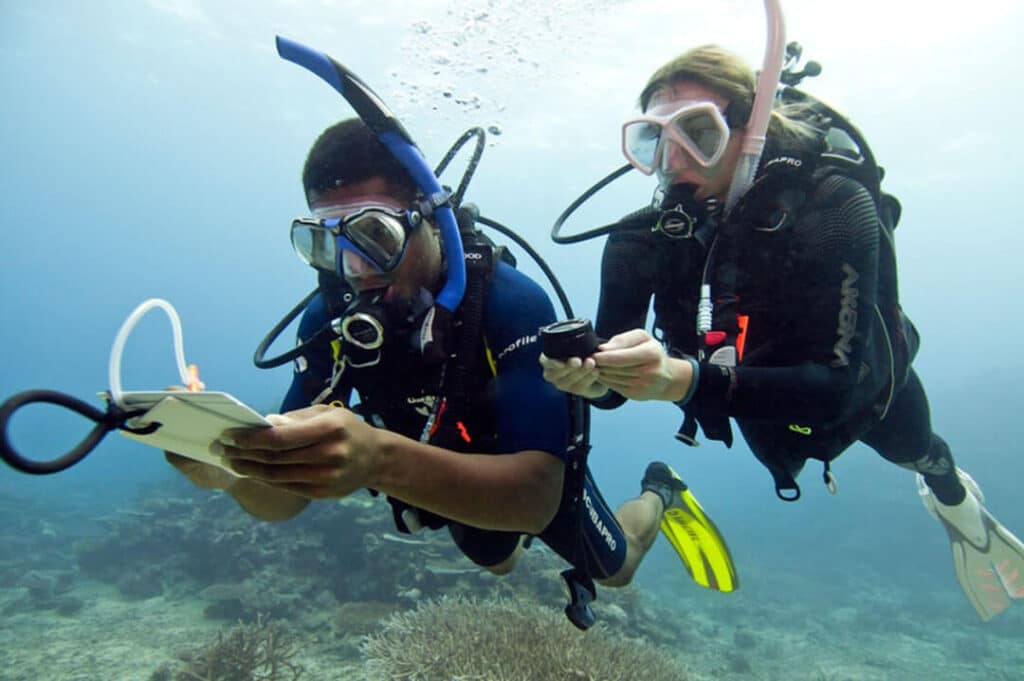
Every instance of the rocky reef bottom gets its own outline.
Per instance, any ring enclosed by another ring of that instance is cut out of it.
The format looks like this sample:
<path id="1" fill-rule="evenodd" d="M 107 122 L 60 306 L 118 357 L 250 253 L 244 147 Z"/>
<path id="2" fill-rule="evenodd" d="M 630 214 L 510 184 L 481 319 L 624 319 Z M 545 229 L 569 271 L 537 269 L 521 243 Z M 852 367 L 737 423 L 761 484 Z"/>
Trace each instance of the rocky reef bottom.
<path id="1" fill-rule="evenodd" d="M 56 509 L 29 500 L 0 498 L 5 523 L 0 535 L 0 678 L 10 681 L 276 681 L 344 679 L 450 679 L 563 681 L 705 679 L 855 680 L 866 679 L 1017 679 L 1024 660 L 1020 637 L 1024 616 L 1019 605 L 989 624 L 978 622 L 952 582 L 939 590 L 909 590 L 855 569 L 817 580 L 805 575 L 748 567 L 740 590 L 730 594 L 711 593 L 692 584 L 667 546 L 659 542 L 634 586 L 599 590 L 597 627 L 582 634 L 560 612 L 565 603 L 558 576 L 562 561 L 536 543 L 510 577 L 497 578 L 469 563 L 454 549 L 445 531 L 409 536 L 394 533 L 386 504 L 367 495 L 314 506 L 294 521 L 276 524 L 253 522 L 223 495 L 164 485 L 135 504 L 98 517 L 90 516 L 88 500 Z"/>

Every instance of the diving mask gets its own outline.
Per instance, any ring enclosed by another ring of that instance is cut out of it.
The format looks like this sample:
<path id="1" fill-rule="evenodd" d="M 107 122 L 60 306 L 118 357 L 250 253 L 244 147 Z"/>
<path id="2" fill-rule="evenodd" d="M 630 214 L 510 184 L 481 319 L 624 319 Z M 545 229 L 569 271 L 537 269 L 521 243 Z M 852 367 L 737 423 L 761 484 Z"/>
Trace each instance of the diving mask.
<path id="1" fill-rule="evenodd" d="M 666 141 L 675 143 L 687 152 L 697 164 L 707 169 L 718 163 L 725 151 L 729 138 L 729 128 L 725 118 L 714 103 L 707 101 L 688 102 L 664 115 L 648 113 L 626 121 L 622 129 L 622 151 L 631 165 L 646 175 L 654 174 L 666 152 Z"/>
<path id="2" fill-rule="evenodd" d="M 302 260 L 316 269 L 344 276 L 347 261 L 342 257 L 345 250 L 353 251 L 380 272 L 389 273 L 395 270 L 402 260 L 412 234 L 423 222 L 423 216 L 416 210 L 403 210 L 380 204 L 362 204 L 349 209 L 343 216 L 302 218 L 294 219 L 291 228 L 291 241 L 296 252 Z"/>

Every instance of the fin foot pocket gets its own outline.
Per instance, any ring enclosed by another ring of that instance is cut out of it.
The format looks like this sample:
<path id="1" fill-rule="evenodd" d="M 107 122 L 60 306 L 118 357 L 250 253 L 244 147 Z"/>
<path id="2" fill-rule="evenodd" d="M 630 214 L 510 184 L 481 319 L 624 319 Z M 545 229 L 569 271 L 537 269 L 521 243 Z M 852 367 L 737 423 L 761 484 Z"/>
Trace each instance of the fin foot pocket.
<path id="1" fill-rule="evenodd" d="M 958 469 L 957 473 L 967 493 L 963 501 L 951 506 L 941 503 L 930 490 L 920 474 L 916 478 L 919 494 L 926 509 L 941 522 L 949 538 L 957 578 L 968 600 L 982 619 L 988 621 L 1009 607 L 1010 599 L 1024 598 L 1024 543 L 994 518 L 984 505 L 984 498 L 978 486 L 970 476 Z"/>
<path id="2" fill-rule="evenodd" d="M 730 551 L 721 533 L 679 475 L 666 464 L 654 461 L 648 468 L 642 483 L 643 489 L 661 495 L 664 491 L 668 497 L 660 523 L 661 532 L 674 548 L 692 578 L 697 584 L 706 588 L 723 592 L 730 592 L 738 588 L 738 577 Z"/>

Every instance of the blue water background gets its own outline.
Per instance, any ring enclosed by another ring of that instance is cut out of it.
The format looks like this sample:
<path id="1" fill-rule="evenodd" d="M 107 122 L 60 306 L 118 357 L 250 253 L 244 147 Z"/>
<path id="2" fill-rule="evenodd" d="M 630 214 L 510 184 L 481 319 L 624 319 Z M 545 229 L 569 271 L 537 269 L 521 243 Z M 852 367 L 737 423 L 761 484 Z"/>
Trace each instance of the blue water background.
<path id="1" fill-rule="evenodd" d="M 387 2 L 260 3 L 147 1 L 6 3 L 0 4 L 0 216 L 5 264 L 0 270 L 0 396 L 31 388 L 54 388 L 88 399 L 106 387 L 109 346 L 122 320 L 142 299 L 170 299 L 183 319 L 187 358 L 198 363 L 208 388 L 227 390 L 261 410 L 274 411 L 291 377 L 288 367 L 262 373 L 251 366 L 252 351 L 266 332 L 315 282 L 289 248 L 289 219 L 305 212 L 299 174 L 306 151 L 321 129 L 351 112 L 331 89 L 274 53 L 277 32 L 328 52 L 360 74 L 397 110 L 429 159 L 436 161 L 469 125 L 498 126 L 468 195 L 487 215 L 513 226 L 548 258 L 581 315 L 595 312 L 601 241 L 562 248 L 547 239 L 553 218 L 587 186 L 620 164 L 618 128 L 650 71 L 694 43 L 717 41 L 760 63 L 762 6 L 753 0 L 709 3 L 570 2 L 563 13 L 539 6 L 518 14 L 501 3 Z M 846 111 L 865 133 L 888 172 L 885 186 L 904 203 L 898 237 L 902 302 L 924 336 L 916 366 L 928 390 L 937 430 L 987 493 L 990 508 L 1010 527 L 1024 533 L 1020 412 L 1021 262 L 1021 61 L 1014 46 L 1024 11 L 1018 3 L 980 2 L 962 16 L 923 16 L 918 3 L 863 3 L 854 14 L 839 14 L 836 3 L 786 2 L 789 31 L 826 70 L 806 87 Z M 903 588 L 956 591 L 944 534 L 920 507 L 911 476 L 857 445 L 835 463 L 841 494 L 829 497 L 813 464 L 801 479 L 805 497 L 796 505 L 775 500 L 770 478 L 741 443 L 729 451 L 714 442 L 690 450 L 672 440 L 680 415 L 670 405 L 632 404 L 615 413 L 595 413 L 592 468 L 611 503 L 634 496 L 647 461 L 663 458 L 680 471 L 727 535 L 748 585 L 782 574 L 811 587 L 860 571 Z M 141 486 L 172 475 L 157 452 L 111 435 L 85 463 L 56 477 L 33 478 L 0 468 L 0 493 L 103 511 L 133 498 Z M 140 324 L 125 353 L 124 387 L 150 390 L 177 382 L 167 321 L 154 312 Z M 15 441 L 24 449 L 57 454 L 84 434 L 84 422 L 39 407 L 15 424 Z M 651 182 L 634 176 L 604 193 L 569 229 L 605 222 L 645 204 Z M 678 570 L 673 554 L 660 541 L 639 578 L 651 586 Z M 952 614 L 974 621 L 965 599 Z"/>

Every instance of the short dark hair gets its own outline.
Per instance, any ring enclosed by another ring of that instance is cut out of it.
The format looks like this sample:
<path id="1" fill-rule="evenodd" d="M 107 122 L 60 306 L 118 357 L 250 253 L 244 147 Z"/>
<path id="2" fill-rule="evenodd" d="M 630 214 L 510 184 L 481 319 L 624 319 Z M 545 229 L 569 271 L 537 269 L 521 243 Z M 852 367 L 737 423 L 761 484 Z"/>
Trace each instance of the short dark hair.
<path id="1" fill-rule="evenodd" d="M 316 202 L 321 194 L 335 187 L 356 183 L 376 177 L 383 177 L 389 184 L 393 192 L 401 199 L 411 201 L 416 195 L 416 185 L 406 170 L 379 141 L 376 136 L 360 118 L 350 118 L 339 122 L 326 129 L 315 141 L 306 158 L 302 178 L 307 202 L 311 205 Z"/>

